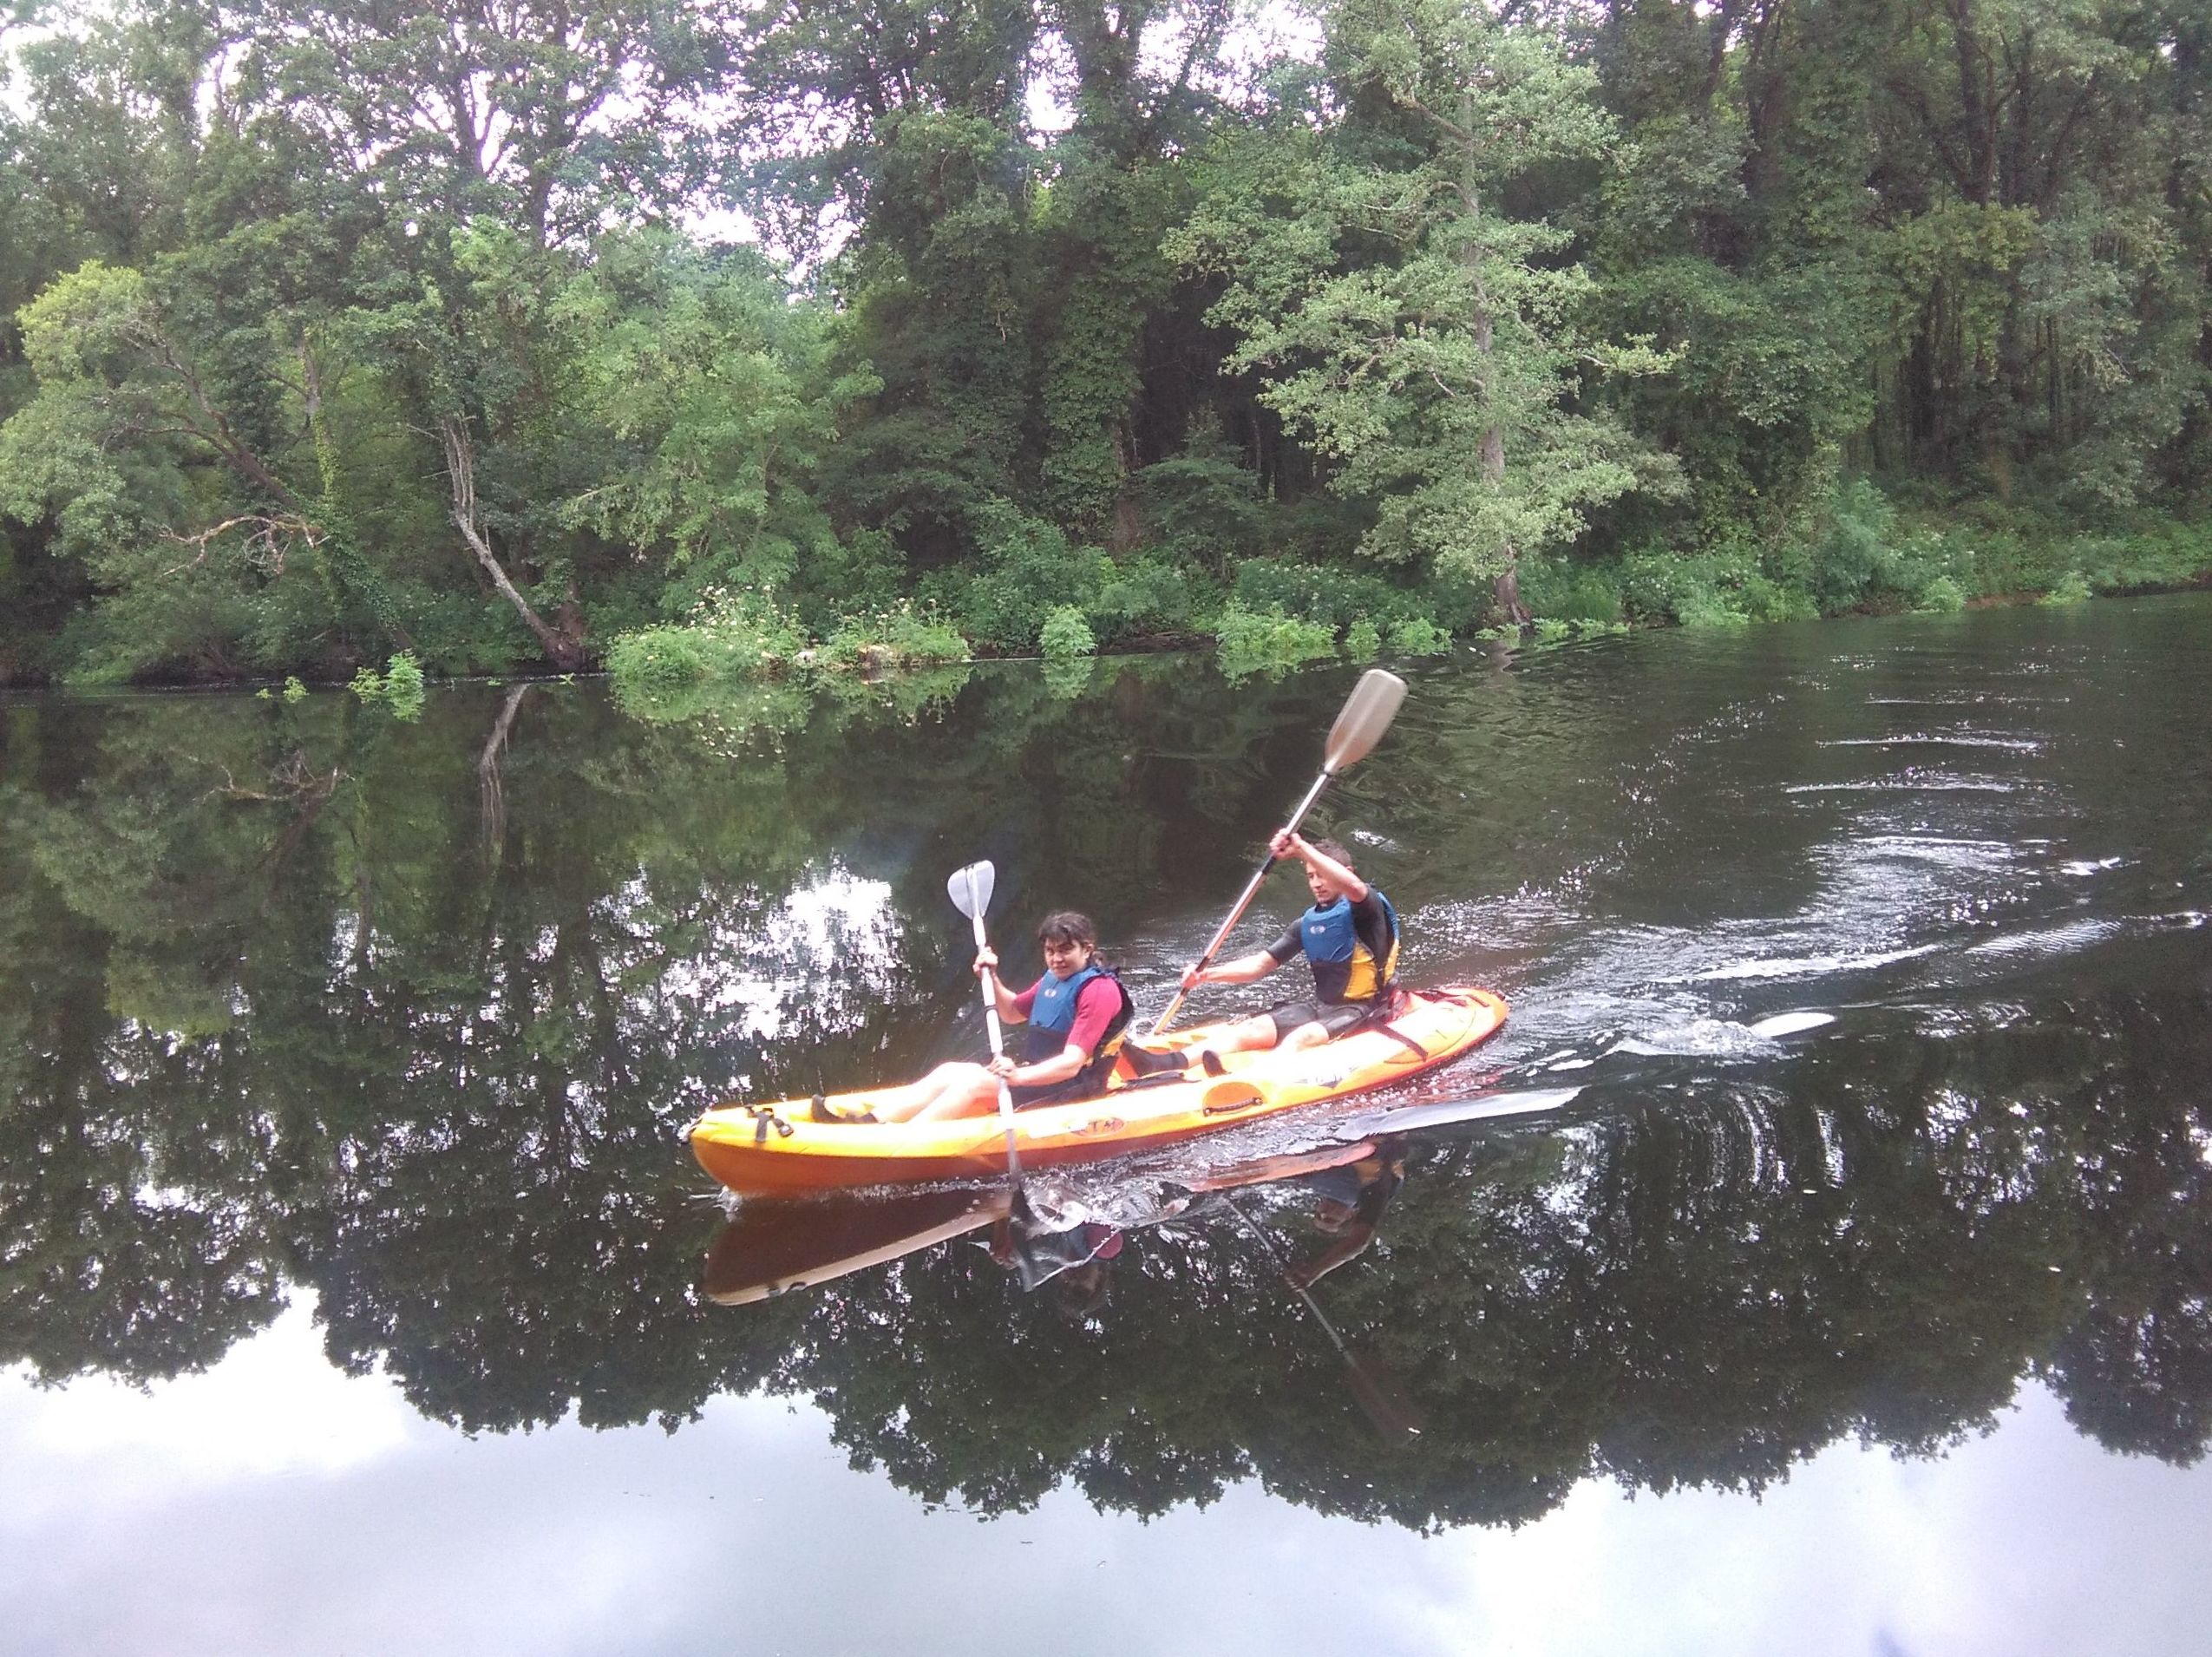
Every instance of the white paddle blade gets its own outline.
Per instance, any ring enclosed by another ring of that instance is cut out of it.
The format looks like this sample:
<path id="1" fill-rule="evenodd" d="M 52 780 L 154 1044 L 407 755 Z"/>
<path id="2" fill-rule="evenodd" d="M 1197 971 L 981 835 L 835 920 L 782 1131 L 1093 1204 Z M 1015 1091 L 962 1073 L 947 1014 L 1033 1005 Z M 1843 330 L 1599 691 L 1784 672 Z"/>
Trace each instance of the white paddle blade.
<path id="1" fill-rule="evenodd" d="M 1331 730 L 1325 752 L 1325 770 L 1338 773 L 1368 755 L 1387 730 L 1408 692 L 1405 682 L 1383 669 L 1371 669 L 1364 673 L 1339 713 Z"/>
<path id="2" fill-rule="evenodd" d="M 995 868 L 989 860 L 982 860 L 956 870 L 948 877 L 947 891 L 952 903 L 968 920 L 977 920 L 987 913 L 995 882 Z"/>

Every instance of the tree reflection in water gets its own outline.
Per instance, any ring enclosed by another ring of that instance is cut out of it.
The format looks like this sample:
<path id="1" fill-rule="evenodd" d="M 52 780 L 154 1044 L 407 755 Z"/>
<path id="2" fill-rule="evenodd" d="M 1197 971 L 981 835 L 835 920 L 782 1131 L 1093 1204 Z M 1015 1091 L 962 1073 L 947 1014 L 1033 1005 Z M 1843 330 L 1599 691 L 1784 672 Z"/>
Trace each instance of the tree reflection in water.
<path id="1" fill-rule="evenodd" d="M 1155 932 L 1160 894 L 1224 890 L 1342 689 L 1334 679 L 1224 693 L 1175 663 L 1120 668 L 1073 701 L 1021 673 L 980 676 L 927 706 L 845 696 L 775 703 L 769 717 L 642 724 L 592 692 L 437 699 L 420 727 L 329 696 L 294 706 L 201 698 L 17 708 L 0 728 L 0 1354 L 52 1380 L 95 1371 L 141 1381 L 205 1366 L 307 1288 L 338 1365 L 389 1370 L 424 1413 L 471 1430 L 684 1420 L 732 1388 L 812 1397 L 852 1456 L 926 1498 L 1003 1511 L 1070 1483 L 1100 1506 L 1151 1515 L 1249 1480 L 1313 1508 L 1423 1528 L 1531 1519 L 1594 1474 L 1639 1489 L 1758 1488 L 1847 1435 L 1928 1454 L 1989 1427 L 2026 1376 L 2051 1385 L 2078 1427 L 2116 1450 L 2192 1463 L 2212 1440 L 2210 988 L 2180 946 L 2100 993 L 2074 985 L 1991 1009 L 1882 1010 L 1786 1058 L 1718 1067 L 1633 1056 L 1600 1067 L 1561 1113 L 1322 1150 L 1372 1166 L 1345 1192 L 1281 1178 L 1240 1195 L 1351 1348 L 1400 1381 L 1423 1418 L 1419 1437 L 1384 1441 L 1363 1420 L 1338 1354 L 1269 1260 L 1187 1169 L 1148 1217 L 1082 1195 L 1122 1245 L 1060 1309 L 959 1231 L 997 1220 L 988 1193 L 939 1193 L 923 1251 L 733 1311 L 700 1292 L 697 1254 L 717 1217 L 679 1139 L 682 1124 L 740 1081 L 769 1095 L 919 1070 L 965 1039 L 965 944 L 942 912 L 943 868 L 989 854 L 1015 915 L 1049 900 L 1097 912 L 1109 940 Z M 867 1214 L 880 1250 L 902 1235 L 882 1204 Z M 1579 753 L 1603 745 L 1609 713 L 1594 705 Z M 1135 976 L 1164 984 L 1172 947 Z M 1404 1173 L 1386 1209 L 1364 1197 Z"/>

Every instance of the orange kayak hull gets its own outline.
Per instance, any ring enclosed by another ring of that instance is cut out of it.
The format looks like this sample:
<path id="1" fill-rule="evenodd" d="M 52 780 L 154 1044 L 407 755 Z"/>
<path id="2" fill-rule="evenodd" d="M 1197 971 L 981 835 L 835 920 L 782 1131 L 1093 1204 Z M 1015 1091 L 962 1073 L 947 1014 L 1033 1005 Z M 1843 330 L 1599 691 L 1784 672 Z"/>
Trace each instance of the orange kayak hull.
<path id="1" fill-rule="evenodd" d="M 1494 1036 L 1507 1020 L 1507 1005 L 1492 992 L 1467 986 L 1412 992 L 1404 1011 L 1386 1023 L 1313 1048 L 1228 1055 L 1224 1076 L 1169 1073 L 1135 1084 L 1120 1073 L 1098 1097 L 1024 1110 L 1015 1117 L 1016 1150 L 1024 1170 L 1090 1161 L 1177 1143 L 1247 1122 L 1395 1084 L 1453 1062 Z M 689 1137 L 698 1162 L 719 1183 L 745 1196 L 796 1195 L 841 1189 L 1000 1176 L 1007 1169 L 1005 1129 L 995 1113 L 933 1123 L 862 1123 L 813 1121 L 809 1099 L 712 1109 L 692 1123 Z M 1223 1025 L 1194 1026 L 1145 1043 L 1195 1054 Z M 858 1112 L 872 1097 L 864 1091 L 829 1096 L 832 1109 Z"/>

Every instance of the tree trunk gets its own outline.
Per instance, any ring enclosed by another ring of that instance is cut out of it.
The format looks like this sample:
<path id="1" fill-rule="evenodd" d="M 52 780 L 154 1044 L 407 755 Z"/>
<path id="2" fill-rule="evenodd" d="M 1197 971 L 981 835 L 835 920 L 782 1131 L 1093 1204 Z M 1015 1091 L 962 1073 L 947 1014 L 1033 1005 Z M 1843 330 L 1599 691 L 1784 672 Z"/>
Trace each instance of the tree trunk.
<path id="1" fill-rule="evenodd" d="M 1950 0 L 1949 11 L 1953 25 L 1963 132 L 1967 152 L 1966 193 L 1977 206 L 1991 202 L 1995 180 L 1997 144 L 1990 112 L 1991 89 L 1986 82 L 1990 72 L 1978 34 L 1972 0 Z"/>
<path id="2" fill-rule="evenodd" d="M 1517 577 L 1517 559 L 1509 547 L 1508 553 L 1508 562 L 1495 579 L 1493 590 L 1494 602 L 1506 623 L 1516 627 L 1525 627 L 1532 623 L 1534 617 L 1519 593 Z"/>
<path id="3" fill-rule="evenodd" d="M 581 616 L 576 616 L 564 630 L 555 630 L 539 615 L 512 583 L 488 544 L 477 508 L 474 477 L 473 442 L 464 424 L 449 416 L 441 421 L 439 431 L 446 456 L 453 501 L 453 518 L 469 547 L 499 593 L 516 610 L 555 667 L 566 672 L 584 666 L 587 659 L 581 639 Z"/>
<path id="4" fill-rule="evenodd" d="M 1117 556 L 1126 555 L 1142 543 L 1144 522 L 1132 478 L 1136 468 L 1136 445 L 1125 422 L 1116 422 L 1113 438 L 1119 476 L 1109 536 L 1109 550 Z"/>
<path id="5" fill-rule="evenodd" d="M 495 868 L 507 824 L 504 794 L 499 757 L 505 748 L 520 703 L 530 686 L 524 683 L 512 686 L 477 762 L 480 783 L 480 812 L 483 842 L 491 851 L 489 861 Z"/>

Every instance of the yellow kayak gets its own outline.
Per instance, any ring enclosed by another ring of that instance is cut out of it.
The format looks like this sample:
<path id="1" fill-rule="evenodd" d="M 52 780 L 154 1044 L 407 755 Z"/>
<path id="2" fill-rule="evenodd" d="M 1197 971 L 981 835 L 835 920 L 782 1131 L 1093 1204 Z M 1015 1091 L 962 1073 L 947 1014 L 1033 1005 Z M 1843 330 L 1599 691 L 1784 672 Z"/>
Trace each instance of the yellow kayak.
<path id="1" fill-rule="evenodd" d="M 1219 1077 L 1192 1070 L 1135 1078 L 1119 1067 L 1098 1097 L 1024 1110 L 1015 1116 L 1015 1147 L 1024 1169 L 1089 1161 L 1169 1143 L 1294 1108 L 1398 1083 L 1454 1060 L 1495 1034 L 1508 1017 L 1506 1003 L 1487 989 L 1455 986 L 1410 993 L 1397 1017 L 1315 1048 L 1227 1055 Z M 996 1112 L 943 1122 L 885 1123 L 816 1121 L 808 1098 L 720 1107 L 703 1114 L 689 1131 L 695 1155 L 710 1176 L 743 1196 L 794 1195 L 844 1188 L 989 1176 L 1006 1172 L 1005 1131 Z M 1145 1040 L 1146 1046 L 1194 1053 L 1227 1024 L 1195 1026 Z M 828 1096 L 831 1114 L 855 1114 L 868 1106 L 871 1090 Z"/>

